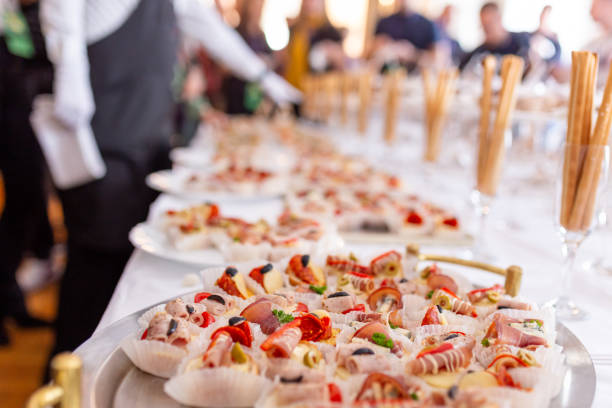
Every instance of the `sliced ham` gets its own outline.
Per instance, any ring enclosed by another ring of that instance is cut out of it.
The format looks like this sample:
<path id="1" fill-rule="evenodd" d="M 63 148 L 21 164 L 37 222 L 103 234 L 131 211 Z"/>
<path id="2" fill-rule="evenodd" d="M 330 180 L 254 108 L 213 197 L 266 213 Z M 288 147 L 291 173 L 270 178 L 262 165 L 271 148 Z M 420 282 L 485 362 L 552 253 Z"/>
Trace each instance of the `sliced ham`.
<path id="1" fill-rule="evenodd" d="M 477 317 L 476 309 L 471 303 L 464 301 L 453 296 L 441 289 L 437 289 L 432 296 L 432 301 L 434 304 L 438 304 L 442 306 L 442 308 L 448 309 L 450 306 L 450 310 L 455 313 L 468 316 Z M 449 305 L 443 304 L 439 301 L 442 297 L 445 301 L 445 303 L 450 303 Z"/>
<path id="2" fill-rule="evenodd" d="M 416 283 L 409 281 L 405 281 L 407 282 L 400 282 L 397 284 L 397 288 L 403 296 L 404 295 L 410 294 L 414 294 L 417 292 L 418 288 Z"/>
<path id="3" fill-rule="evenodd" d="M 370 355 L 351 355 L 346 361 L 345 366 L 351 374 L 367 374 L 378 371 L 387 372 L 391 367 L 388 357 L 380 354 L 372 354 Z"/>
<path id="4" fill-rule="evenodd" d="M 359 322 L 365 323 L 372 322 L 382 322 L 382 314 L 380 313 L 374 312 L 370 313 L 364 312 L 358 312 L 355 316 L 355 320 Z"/>
<path id="5" fill-rule="evenodd" d="M 269 300 L 262 298 L 249 305 L 241 312 L 241 316 L 250 322 L 259 324 L 263 333 L 269 335 L 276 331 L 280 326 L 278 319 L 272 314 L 273 304 Z"/>
<path id="6" fill-rule="evenodd" d="M 301 378 L 301 383 L 311 383 L 324 382 L 326 379 L 324 371 L 314 370 L 301 364 L 291 359 L 279 358 L 274 358 L 270 359 L 267 359 L 267 365 L 266 376 L 273 379 L 277 376 L 286 379 L 294 379 Z"/>
<path id="7" fill-rule="evenodd" d="M 221 366 L 224 360 L 228 354 L 233 344 L 233 340 L 229 335 L 225 333 L 221 333 L 212 341 L 206 352 L 202 358 L 203 362 L 203 367 L 208 368 L 212 368 Z"/>
<path id="8" fill-rule="evenodd" d="M 442 370 L 453 372 L 460 368 L 463 368 L 468 366 L 472 357 L 472 350 L 475 343 L 474 338 L 464 338 L 461 343 L 458 342 L 454 344 L 452 349 L 433 354 L 426 354 L 407 363 L 406 370 L 409 374 L 415 375 L 428 374 L 436 374 Z"/>
<path id="9" fill-rule="evenodd" d="M 322 304 L 324 309 L 330 312 L 337 313 L 342 313 L 343 311 L 351 309 L 355 307 L 356 300 L 354 295 L 350 295 L 346 296 L 328 297 L 323 299 Z"/>
<path id="10" fill-rule="evenodd" d="M 453 278 L 447 275 L 437 272 L 431 272 L 427 279 L 427 284 L 430 290 L 434 290 L 442 288 L 446 288 L 456 294 L 458 290 L 458 286 Z"/>
<path id="11" fill-rule="evenodd" d="M 529 334 L 518 328 L 510 326 L 511 324 L 518 323 L 523 324 L 522 320 L 515 319 L 499 313 L 494 316 L 493 321 L 488 330 L 485 336 L 489 338 L 497 339 L 497 343 L 520 347 L 536 346 L 547 345 L 546 338 L 536 335 Z"/>
<path id="12" fill-rule="evenodd" d="M 212 295 L 218 296 L 222 298 L 224 302 L 224 304 L 214 300 L 210 300 L 207 298 L 200 301 L 199 303 L 205 305 L 208 312 L 215 316 L 220 316 L 224 314 L 229 310 L 230 310 L 234 307 L 235 303 L 234 299 L 228 295 L 216 293 Z"/>

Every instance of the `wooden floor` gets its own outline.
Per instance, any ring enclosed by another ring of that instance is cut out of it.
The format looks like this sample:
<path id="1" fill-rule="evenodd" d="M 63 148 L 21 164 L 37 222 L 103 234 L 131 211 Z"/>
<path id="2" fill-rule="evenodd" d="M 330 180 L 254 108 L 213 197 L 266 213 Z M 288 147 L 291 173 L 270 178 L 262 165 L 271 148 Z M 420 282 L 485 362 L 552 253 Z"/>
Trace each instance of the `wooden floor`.
<path id="1" fill-rule="evenodd" d="M 53 343 L 54 335 L 52 329 L 20 329 L 11 324 L 8 327 L 11 340 L 11 344 L 7 347 L 0 347 L 0 406 L 8 408 L 19 408 L 23 407 L 29 395 L 41 385 L 44 366 Z M 54 284 L 44 289 L 28 295 L 27 300 L 28 308 L 33 315 L 50 321 L 55 317 L 57 301 L 58 285 Z"/>
<path id="2" fill-rule="evenodd" d="M 8 328 L 12 343 L 7 347 L 0 347 L 0 407 L 7 408 L 19 408 L 23 407 L 29 395 L 41 385 L 44 366 L 53 343 L 54 335 L 51 329 L 20 329 L 11 324 Z M 30 311 L 33 315 L 50 321 L 55 317 L 57 304 L 58 288 L 57 283 L 38 291 L 27 295 L 27 304 Z M 55 200 L 50 205 L 50 213 L 53 227 L 61 223 L 61 210 Z M 4 194 L 0 177 L 0 217 L 4 202 Z M 65 238 L 65 233 L 63 228 L 54 228 L 56 237 Z"/>

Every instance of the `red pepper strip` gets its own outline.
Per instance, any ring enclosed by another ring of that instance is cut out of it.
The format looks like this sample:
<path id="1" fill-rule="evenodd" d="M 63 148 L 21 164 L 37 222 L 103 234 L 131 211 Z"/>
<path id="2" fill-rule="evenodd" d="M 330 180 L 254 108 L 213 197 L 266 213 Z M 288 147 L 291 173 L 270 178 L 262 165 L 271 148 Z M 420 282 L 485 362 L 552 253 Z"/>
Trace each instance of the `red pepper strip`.
<path id="1" fill-rule="evenodd" d="M 447 334 L 459 334 L 465 336 L 467 335 L 463 332 L 459 331 L 452 331 Z"/>
<path id="2" fill-rule="evenodd" d="M 443 287 L 439 289 L 441 290 L 452 296 L 457 299 L 460 299 L 454 292 L 445 287 Z"/>
<path id="3" fill-rule="evenodd" d="M 340 388 L 334 383 L 328 383 L 329 395 L 329 401 L 332 402 L 336 402 L 341 403 L 342 401 L 342 396 Z"/>
<path id="4" fill-rule="evenodd" d="M 219 207 L 215 204 L 211 204 L 210 207 L 210 213 L 207 220 L 210 220 L 211 218 L 218 217 L 220 212 L 219 211 Z"/>
<path id="5" fill-rule="evenodd" d="M 406 220 L 407 223 L 412 224 L 421 225 L 423 222 L 423 218 L 417 213 L 413 211 L 409 213 L 405 220 Z"/>
<path id="6" fill-rule="evenodd" d="M 233 326 L 226 326 L 218 329 L 211 335 L 211 340 L 213 340 L 222 333 L 226 333 L 231 337 L 234 342 L 238 342 L 247 347 L 250 347 L 252 342 L 252 338 L 247 337 L 247 335 L 241 328 Z"/>
<path id="7" fill-rule="evenodd" d="M 297 320 L 297 325 L 302 332 L 302 336 L 301 340 L 310 341 L 315 341 L 321 337 L 325 333 L 325 329 L 322 322 L 319 318 L 312 314 L 305 314 L 294 319 L 295 323 Z"/>
<path id="8" fill-rule="evenodd" d="M 333 333 L 332 330 L 331 319 L 326 316 L 321 319 L 322 324 L 325 329 L 324 333 L 315 341 L 318 341 L 325 340 L 331 338 Z"/>
<path id="9" fill-rule="evenodd" d="M 366 273 L 358 272 L 354 270 L 347 272 L 352 275 L 360 278 L 364 278 L 373 279 L 373 276 Z M 366 268 L 368 267 L 364 267 L 362 268 Z"/>
<path id="10" fill-rule="evenodd" d="M 209 297 L 212 294 L 205 292 L 199 292 L 201 293 L 197 293 L 194 298 L 194 303 L 199 303 L 203 300 Z"/>
<path id="11" fill-rule="evenodd" d="M 515 383 L 512 377 L 507 371 L 505 367 L 501 367 L 499 371 L 495 376 L 499 385 L 502 386 L 510 387 L 519 389 L 523 389 L 523 388 L 520 383 Z"/>
<path id="12" fill-rule="evenodd" d="M 529 366 L 527 364 L 517 357 L 513 355 L 509 354 L 500 354 L 491 362 L 487 368 L 487 369 L 493 367 L 497 361 L 501 359 L 502 358 L 510 358 L 521 366 L 525 367 Z"/>
<path id="13" fill-rule="evenodd" d="M 436 347 L 425 349 L 420 352 L 417 356 L 416 358 L 420 358 L 426 355 L 432 354 L 436 354 L 444 352 L 453 349 L 454 347 L 452 343 L 442 343 L 442 344 Z"/>
<path id="14" fill-rule="evenodd" d="M 143 333 L 141 337 L 141 340 L 145 340 L 148 334 L 148 329 L 146 329 Z"/>
<path id="15" fill-rule="evenodd" d="M 204 312 L 202 315 L 204 318 L 204 320 L 200 327 L 205 328 L 209 326 L 211 324 L 215 322 L 215 318 L 209 313 L 208 312 Z"/>
<path id="16" fill-rule="evenodd" d="M 497 284 L 493 286 L 488 288 L 479 289 L 473 290 L 468 293 L 468 295 L 471 295 L 492 290 L 502 290 L 503 288 L 503 286 L 499 284 Z"/>
<path id="17" fill-rule="evenodd" d="M 347 314 L 354 311 L 365 312 L 365 305 L 363 304 L 359 304 L 354 307 L 355 308 L 348 309 L 342 312 L 342 314 Z"/>
<path id="18" fill-rule="evenodd" d="M 306 304 L 299 302 L 298 301 L 295 311 L 298 312 L 308 313 L 309 311 L 308 307 Z"/>

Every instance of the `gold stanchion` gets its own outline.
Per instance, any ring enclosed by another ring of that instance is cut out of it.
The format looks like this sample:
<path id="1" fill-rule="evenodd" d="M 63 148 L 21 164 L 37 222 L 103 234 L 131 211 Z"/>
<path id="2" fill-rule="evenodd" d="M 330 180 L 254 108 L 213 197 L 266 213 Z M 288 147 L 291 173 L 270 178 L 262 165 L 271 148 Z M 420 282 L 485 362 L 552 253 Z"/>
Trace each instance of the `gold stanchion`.
<path id="1" fill-rule="evenodd" d="M 369 114 L 370 102 L 372 91 L 372 80 L 373 74 L 368 70 L 367 70 L 360 74 L 359 81 L 359 99 L 358 122 L 358 131 L 363 134 L 367 130 L 369 123 Z"/>
<path id="2" fill-rule="evenodd" d="M 54 357 L 51 363 L 52 379 L 52 384 L 44 386 L 33 393 L 26 404 L 26 408 L 40 408 L 52 405 L 62 408 L 80 408 L 81 402 L 81 377 L 82 361 L 77 355 L 70 353 L 61 353 Z"/>

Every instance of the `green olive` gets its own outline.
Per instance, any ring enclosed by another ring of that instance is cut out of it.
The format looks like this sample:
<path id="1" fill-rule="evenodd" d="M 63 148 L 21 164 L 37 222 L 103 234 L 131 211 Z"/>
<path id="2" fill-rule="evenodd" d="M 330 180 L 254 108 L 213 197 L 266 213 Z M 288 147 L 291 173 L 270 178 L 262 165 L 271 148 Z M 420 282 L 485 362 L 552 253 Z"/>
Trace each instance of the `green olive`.
<path id="1" fill-rule="evenodd" d="M 535 359 L 532 354 L 521 349 L 517 352 L 517 357 L 529 366 L 533 366 L 537 364 L 536 360 Z"/>
<path id="2" fill-rule="evenodd" d="M 443 309 L 450 310 L 452 309 L 452 304 L 450 299 L 449 296 L 440 294 L 442 295 L 437 296 L 435 304 L 436 304 L 443 308 Z"/>
<path id="3" fill-rule="evenodd" d="M 304 354 L 303 362 L 306 366 L 310 368 L 314 368 L 317 366 L 321 359 L 321 357 L 320 353 L 316 350 L 311 349 Z"/>
<path id="4" fill-rule="evenodd" d="M 385 265 L 383 273 L 384 274 L 388 276 L 394 276 L 398 274 L 401 270 L 401 266 L 399 262 L 391 261 Z"/>
<path id="5" fill-rule="evenodd" d="M 343 275 L 338 278 L 338 286 L 343 286 L 347 285 L 350 281 L 348 277 L 349 276 Z"/>
<path id="6" fill-rule="evenodd" d="M 486 294 L 488 300 L 493 303 L 497 303 L 500 300 L 501 296 L 499 292 L 497 291 L 487 291 Z"/>

